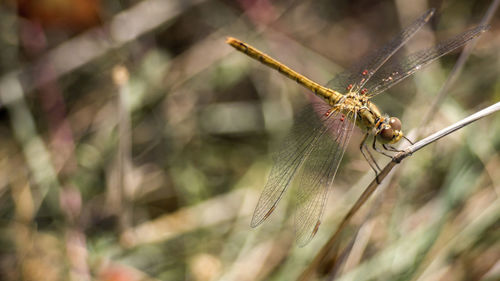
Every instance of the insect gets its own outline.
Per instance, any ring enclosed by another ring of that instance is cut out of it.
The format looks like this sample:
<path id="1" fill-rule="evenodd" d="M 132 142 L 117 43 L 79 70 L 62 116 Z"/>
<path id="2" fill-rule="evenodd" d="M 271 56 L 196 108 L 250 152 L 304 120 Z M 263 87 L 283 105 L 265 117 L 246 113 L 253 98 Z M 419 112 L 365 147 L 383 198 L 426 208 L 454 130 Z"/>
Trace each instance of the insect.
<path id="1" fill-rule="evenodd" d="M 401 60 L 387 61 L 434 15 L 434 9 L 430 9 L 408 26 L 381 49 L 368 57 L 350 71 L 336 75 L 325 87 L 300 74 L 255 48 L 235 38 L 227 37 L 227 43 L 239 51 L 272 68 L 310 90 L 325 102 L 309 106 L 298 114 L 290 132 L 274 159 L 275 163 L 255 209 L 251 223 L 252 228 L 260 225 L 274 210 L 293 180 L 298 186 L 296 193 L 295 231 L 298 245 L 304 247 L 313 237 L 319 228 L 328 193 L 355 126 L 366 132 L 359 147 L 361 152 L 377 175 L 380 169 L 367 145 L 368 136 L 373 135 L 372 149 L 391 158 L 390 151 L 399 151 L 392 145 L 404 139 L 411 143 L 403 134 L 401 121 L 395 117 L 390 117 L 382 113 L 370 99 L 388 89 L 431 62 L 451 51 L 462 46 L 485 31 L 487 26 L 478 26 L 428 49 L 414 53 Z"/>

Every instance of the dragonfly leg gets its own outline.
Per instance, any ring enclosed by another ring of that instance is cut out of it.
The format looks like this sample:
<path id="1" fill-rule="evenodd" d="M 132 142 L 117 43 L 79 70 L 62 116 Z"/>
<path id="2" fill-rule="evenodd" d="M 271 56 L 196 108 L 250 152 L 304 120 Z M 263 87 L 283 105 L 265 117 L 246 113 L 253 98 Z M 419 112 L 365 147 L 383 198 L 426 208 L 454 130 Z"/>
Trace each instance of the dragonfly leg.
<path id="1" fill-rule="evenodd" d="M 412 145 L 414 145 L 414 142 L 413 142 L 405 136 L 403 134 L 403 138 L 407 141 Z"/>
<path id="2" fill-rule="evenodd" d="M 373 142 L 372 146 L 374 150 L 392 159 L 393 157 L 393 156 L 389 154 L 384 151 L 379 149 L 376 145 L 376 136 L 373 141 Z"/>
<path id="3" fill-rule="evenodd" d="M 365 159 L 369 164 L 373 171 L 374 171 L 377 178 L 378 181 L 378 174 L 381 170 L 379 166 L 375 160 L 373 156 L 369 150 L 366 144 L 366 141 L 369 134 L 367 133 L 366 133 L 363 138 L 362 142 L 360 144 L 360 150 Z"/>
<path id="4" fill-rule="evenodd" d="M 398 149 L 390 145 L 383 144 L 383 146 L 382 144 L 383 148 L 389 151 L 398 152 L 403 152 L 403 150 Z"/>

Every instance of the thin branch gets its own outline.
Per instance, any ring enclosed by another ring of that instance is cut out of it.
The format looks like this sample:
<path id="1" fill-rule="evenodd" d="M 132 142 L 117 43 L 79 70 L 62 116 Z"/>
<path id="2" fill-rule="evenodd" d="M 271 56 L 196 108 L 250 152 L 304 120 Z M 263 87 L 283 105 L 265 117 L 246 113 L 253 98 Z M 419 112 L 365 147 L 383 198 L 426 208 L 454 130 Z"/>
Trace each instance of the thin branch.
<path id="1" fill-rule="evenodd" d="M 394 157 L 393 161 L 399 162 L 408 156 L 424 147 L 433 142 L 455 131 L 460 129 L 477 120 L 493 113 L 500 110 L 500 101 L 462 120 L 439 131 L 431 135 L 404 149 L 403 153 L 400 153 Z"/>
<path id="2" fill-rule="evenodd" d="M 336 232 L 331 237 L 327 243 L 323 247 L 310 264 L 302 273 L 298 280 L 310 280 L 324 260 L 329 260 L 329 258 L 336 254 L 334 245 L 342 231 L 351 219 L 380 185 L 380 182 L 382 182 L 392 170 L 397 165 L 405 158 L 411 155 L 427 145 L 436 141 L 443 137 L 448 135 L 484 117 L 500 110 L 500 101 L 460 121 L 433 134 L 404 149 L 404 151 L 396 155 L 382 170 L 378 177 L 373 180 L 354 204 L 342 220 L 337 228 Z"/>
<path id="3" fill-rule="evenodd" d="M 406 148 L 403 152 L 396 155 L 391 162 L 387 164 L 377 178 L 372 181 L 342 220 L 336 231 L 316 256 L 309 266 L 305 269 L 298 280 L 310 280 L 324 260 L 331 260 L 336 253 L 333 249 L 338 238 L 343 229 L 358 210 L 378 187 L 380 182 L 391 172 L 393 168 L 405 158 L 429 144 L 471 123 L 500 109 L 500 104 L 497 103 L 474 114 L 414 144 Z M 441 88 L 430 109 L 424 117 L 421 124 L 427 124 L 443 101 L 451 86 L 459 75 L 464 65 L 476 43 L 476 39 L 467 44 L 445 83 Z M 489 7 L 489 8 L 482 20 L 480 25 L 488 25 L 499 6 L 500 0 L 494 0 Z"/>

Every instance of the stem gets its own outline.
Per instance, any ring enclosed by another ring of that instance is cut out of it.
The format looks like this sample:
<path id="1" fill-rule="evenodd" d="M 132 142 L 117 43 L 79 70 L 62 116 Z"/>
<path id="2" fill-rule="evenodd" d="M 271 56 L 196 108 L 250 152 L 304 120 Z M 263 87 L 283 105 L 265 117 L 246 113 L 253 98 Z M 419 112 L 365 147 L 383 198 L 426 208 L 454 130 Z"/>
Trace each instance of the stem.
<path id="1" fill-rule="evenodd" d="M 398 154 L 383 168 L 378 177 L 373 180 L 361 195 L 341 221 L 335 232 L 309 265 L 302 273 L 298 280 L 310 280 L 324 260 L 329 260 L 336 255 L 337 248 L 334 247 L 341 233 L 344 228 L 361 207 L 369 198 L 380 185 L 379 183 L 383 181 L 392 170 L 396 166 L 405 158 L 411 155 L 427 145 L 464 127 L 484 117 L 500 110 L 500 102 L 496 103 L 465 118 L 460 121 L 441 130 L 409 146 L 402 152 Z"/>

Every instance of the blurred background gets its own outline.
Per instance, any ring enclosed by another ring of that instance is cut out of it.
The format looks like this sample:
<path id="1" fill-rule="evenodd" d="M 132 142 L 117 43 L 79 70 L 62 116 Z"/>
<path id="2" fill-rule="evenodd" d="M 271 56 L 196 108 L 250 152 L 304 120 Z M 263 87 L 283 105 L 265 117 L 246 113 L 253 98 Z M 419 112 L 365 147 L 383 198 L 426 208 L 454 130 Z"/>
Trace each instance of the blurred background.
<path id="1" fill-rule="evenodd" d="M 353 135 L 331 191 L 321 227 L 313 241 L 301 249 L 294 244 L 293 217 L 289 193 L 266 222 L 254 230 L 248 225 L 272 164 L 272 154 L 292 124 L 294 114 L 309 101 L 310 93 L 293 82 L 226 45 L 225 36 L 232 36 L 252 44 L 321 84 L 325 84 L 336 74 L 386 42 L 430 7 L 438 9 L 430 22 L 400 51 L 404 54 L 434 45 L 482 22 L 493 1 L 478 0 L 416 1 L 323 0 L 289 1 L 257 0 L 105 0 L 6 0 L 0 6 L 0 280 L 296 280 L 336 229 L 339 222 L 375 175 L 358 150 L 362 135 L 358 129 Z M 351 245 L 335 276 L 341 280 L 500 280 L 500 114 L 486 117 L 406 158 L 356 215 L 342 235 L 342 243 Z M 439 107 L 425 124 L 421 124 L 461 52 L 449 54 L 374 99 L 382 110 L 401 119 L 406 133 L 419 128 L 424 137 L 500 100 L 500 17 L 495 13 L 489 31 L 479 37 L 469 57 Z M 320 280 L 331 280 L 333 275 L 316 274 Z M 389 159 L 376 155 L 381 165 Z"/>

